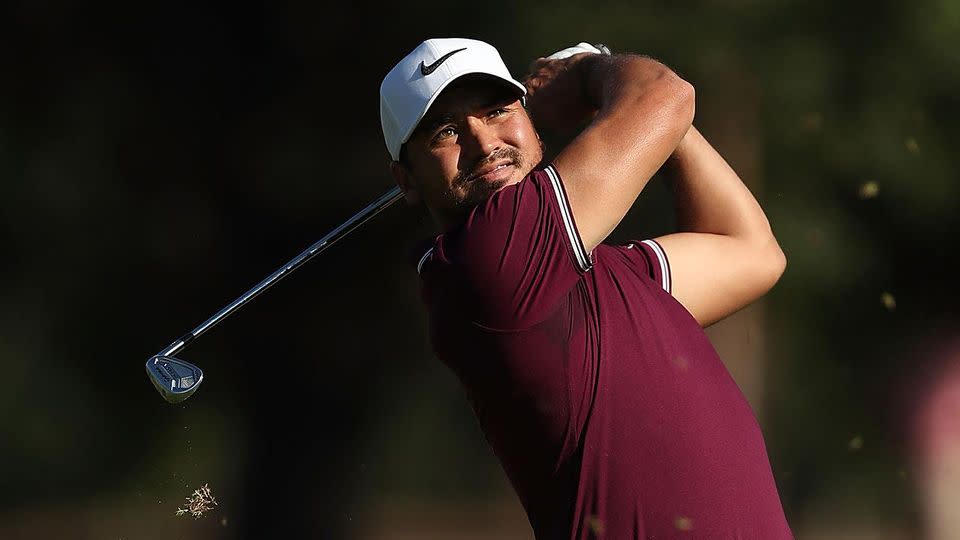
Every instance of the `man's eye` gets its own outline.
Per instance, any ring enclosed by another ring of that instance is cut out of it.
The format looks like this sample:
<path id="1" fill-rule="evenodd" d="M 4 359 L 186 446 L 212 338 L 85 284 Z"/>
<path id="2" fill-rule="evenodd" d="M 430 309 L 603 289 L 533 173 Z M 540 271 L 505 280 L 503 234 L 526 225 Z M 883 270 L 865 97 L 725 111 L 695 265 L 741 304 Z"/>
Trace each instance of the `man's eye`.
<path id="1" fill-rule="evenodd" d="M 435 136 L 435 140 L 440 140 L 451 137 L 457 135 L 455 130 L 452 126 L 448 126 L 441 129 L 437 132 Z"/>
<path id="2" fill-rule="evenodd" d="M 493 110 L 487 116 L 494 117 L 500 116 L 507 113 L 509 111 L 505 108 L 501 107 Z"/>

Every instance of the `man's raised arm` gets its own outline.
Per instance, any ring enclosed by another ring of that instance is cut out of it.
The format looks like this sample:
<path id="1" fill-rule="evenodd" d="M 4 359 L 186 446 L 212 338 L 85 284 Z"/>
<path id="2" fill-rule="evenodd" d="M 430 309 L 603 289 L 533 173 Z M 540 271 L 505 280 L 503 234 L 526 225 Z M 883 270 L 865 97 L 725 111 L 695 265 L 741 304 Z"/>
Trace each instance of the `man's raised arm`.
<path id="1" fill-rule="evenodd" d="M 670 262 L 673 296 L 705 327 L 744 307 L 768 291 L 777 281 L 785 269 L 786 259 L 772 232 L 762 208 L 735 172 L 695 128 L 691 127 L 665 167 L 672 180 L 680 232 L 657 238 Z"/>
<path id="2" fill-rule="evenodd" d="M 563 182 L 584 247 L 590 251 L 605 239 L 620 222 L 648 181 L 669 157 L 689 129 L 694 115 L 694 92 L 692 87 L 664 65 L 650 58 L 632 55 L 607 56 L 587 53 L 560 60 L 540 59 L 536 61 L 526 82 L 530 95 L 530 111 L 537 126 L 562 130 L 575 128 L 593 116 L 588 126 L 555 158 L 553 163 Z"/>
<path id="3" fill-rule="evenodd" d="M 665 162 L 672 175 L 681 232 L 657 238 L 667 255 L 671 271 L 672 294 L 705 327 L 748 305 L 773 287 L 785 268 L 785 258 L 759 205 L 735 172 L 692 125 L 694 110 L 694 88 L 658 61 L 641 56 L 581 54 L 563 60 L 537 59 L 526 83 L 531 96 L 530 109 L 537 126 L 571 130 L 592 117 L 588 126 L 553 161 L 563 180 L 582 241 L 588 252 L 605 239 L 620 222 L 648 181 Z"/>

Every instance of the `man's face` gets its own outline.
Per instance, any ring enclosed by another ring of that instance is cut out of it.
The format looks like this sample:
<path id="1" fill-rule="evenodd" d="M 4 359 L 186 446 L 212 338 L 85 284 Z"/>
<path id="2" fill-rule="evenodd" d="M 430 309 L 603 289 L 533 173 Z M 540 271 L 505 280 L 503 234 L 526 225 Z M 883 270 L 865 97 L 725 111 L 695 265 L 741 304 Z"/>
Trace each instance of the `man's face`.
<path id="1" fill-rule="evenodd" d="M 520 182 L 543 157 L 542 145 L 530 119 L 514 91 L 502 84 L 481 77 L 469 76 L 456 80 L 438 97 L 405 146 L 401 161 L 393 164 L 391 171 L 410 202 L 422 200 L 443 227 L 452 225 L 463 219 L 469 210 L 503 187 Z"/>

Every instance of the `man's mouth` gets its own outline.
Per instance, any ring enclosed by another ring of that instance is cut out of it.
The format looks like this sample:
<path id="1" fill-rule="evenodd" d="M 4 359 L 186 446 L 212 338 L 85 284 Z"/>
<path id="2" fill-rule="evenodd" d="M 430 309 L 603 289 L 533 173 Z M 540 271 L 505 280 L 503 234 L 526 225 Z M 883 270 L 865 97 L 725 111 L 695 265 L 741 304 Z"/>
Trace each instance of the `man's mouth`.
<path id="1" fill-rule="evenodd" d="M 506 179 L 512 174 L 515 167 L 515 163 L 511 161 L 507 161 L 483 168 L 475 174 L 468 178 L 468 182 L 479 181 L 489 182 Z"/>

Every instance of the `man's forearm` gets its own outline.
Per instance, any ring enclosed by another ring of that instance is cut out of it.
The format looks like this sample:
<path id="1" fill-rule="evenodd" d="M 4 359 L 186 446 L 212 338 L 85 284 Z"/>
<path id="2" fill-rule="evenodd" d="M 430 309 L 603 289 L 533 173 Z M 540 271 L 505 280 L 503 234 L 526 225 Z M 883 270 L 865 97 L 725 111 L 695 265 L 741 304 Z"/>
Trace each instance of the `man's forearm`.
<path id="1" fill-rule="evenodd" d="M 718 234 L 746 240 L 764 242 L 772 239 L 772 233 L 767 219 L 760 205 L 736 173 L 695 127 L 691 127 L 665 165 L 674 194 L 680 231 Z"/>

